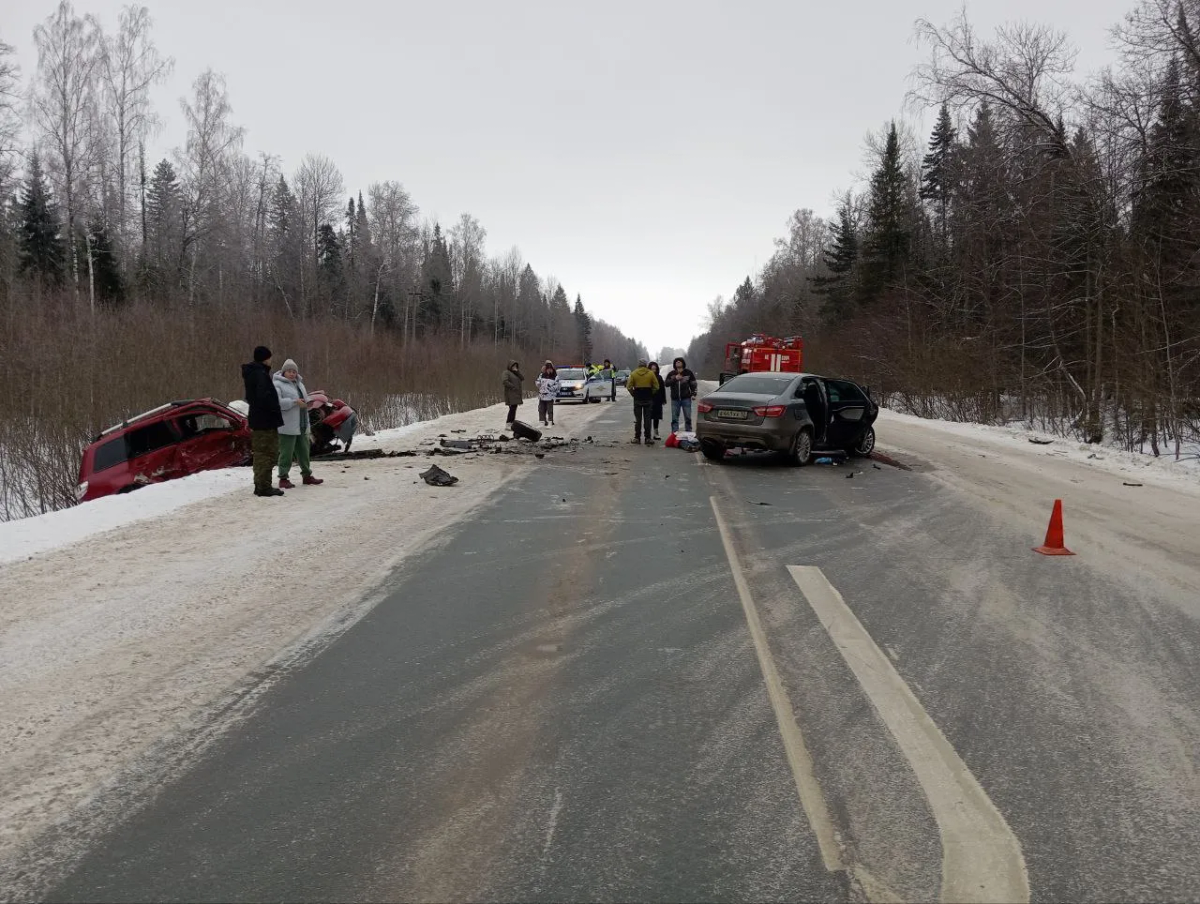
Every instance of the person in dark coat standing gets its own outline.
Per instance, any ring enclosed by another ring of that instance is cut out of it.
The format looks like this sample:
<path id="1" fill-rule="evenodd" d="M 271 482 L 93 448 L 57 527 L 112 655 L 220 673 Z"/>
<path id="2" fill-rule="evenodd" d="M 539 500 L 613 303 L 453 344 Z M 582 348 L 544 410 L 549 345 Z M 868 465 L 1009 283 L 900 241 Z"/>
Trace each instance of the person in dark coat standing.
<path id="1" fill-rule="evenodd" d="M 692 431 L 692 400 L 697 392 L 697 381 L 694 373 L 687 368 L 685 358 L 678 357 L 673 360 L 672 370 L 665 379 L 666 384 L 670 391 L 672 415 L 671 424 L 672 433 L 677 433 L 679 428 L 679 414 L 683 412 L 687 431 Z"/>
<path id="2" fill-rule="evenodd" d="M 503 383 L 504 401 L 508 406 L 508 413 L 506 423 L 506 429 L 511 429 L 512 425 L 516 418 L 516 411 L 523 399 L 523 376 L 520 371 L 519 364 L 516 360 L 511 360 L 503 375 Z"/>
<path id="3" fill-rule="evenodd" d="M 659 432 L 659 426 L 663 418 L 666 401 L 666 388 L 660 373 L 660 365 L 655 361 L 651 361 L 648 366 L 658 379 L 658 386 L 653 398 L 651 409 L 651 418 L 653 426 L 653 438 L 656 440 L 660 439 Z"/>
<path id="4" fill-rule="evenodd" d="M 284 423 L 279 399 L 274 386 L 270 368 L 272 353 L 266 346 L 259 346 L 254 351 L 253 362 L 241 365 L 245 389 L 245 399 L 249 408 L 248 419 L 252 434 L 251 442 L 254 480 L 254 495 L 266 497 L 284 495 L 284 490 L 272 487 L 272 469 L 279 456 L 279 429 Z"/>

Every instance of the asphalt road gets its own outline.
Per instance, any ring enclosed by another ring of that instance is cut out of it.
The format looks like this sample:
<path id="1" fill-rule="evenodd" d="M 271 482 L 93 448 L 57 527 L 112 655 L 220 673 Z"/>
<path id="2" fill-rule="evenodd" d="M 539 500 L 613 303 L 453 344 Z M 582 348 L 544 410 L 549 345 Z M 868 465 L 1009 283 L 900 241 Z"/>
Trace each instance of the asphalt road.
<path id="1" fill-rule="evenodd" d="M 716 466 L 683 451 L 625 445 L 548 456 L 427 553 L 394 573 L 381 600 L 335 641 L 267 681 L 252 707 L 161 788 L 134 801 L 45 894 L 49 900 L 954 900 L 1027 897 L 1037 901 L 1182 899 L 1200 896 L 1200 634 L 1194 597 L 1139 573 L 1124 582 L 1080 556 L 1047 560 L 1029 552 L 1044 524 L 1030 535 L 933 479 L 934 462 L 910 456 L 911 472 L 874 464 L 796 469 L 756 456 Z M 628 404 L 618 404 L 592 432 L 627 436 Z"/>

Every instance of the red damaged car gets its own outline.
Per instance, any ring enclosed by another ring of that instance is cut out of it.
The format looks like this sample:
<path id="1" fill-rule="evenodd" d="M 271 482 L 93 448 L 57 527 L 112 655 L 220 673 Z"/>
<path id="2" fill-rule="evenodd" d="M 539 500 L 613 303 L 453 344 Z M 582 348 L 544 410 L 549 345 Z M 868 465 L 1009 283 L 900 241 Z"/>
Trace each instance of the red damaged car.
<path id="1" fill-rule="evenodd" d="M 251 434 L 247 420 L 241 413 L 216 400 L 212 398 L 170 402 L 117 424 L 102 432 L 84 451 L 76 495 L 80 501 L 86 501 L 203 471 L 248 464 L 251 457 Z"/>

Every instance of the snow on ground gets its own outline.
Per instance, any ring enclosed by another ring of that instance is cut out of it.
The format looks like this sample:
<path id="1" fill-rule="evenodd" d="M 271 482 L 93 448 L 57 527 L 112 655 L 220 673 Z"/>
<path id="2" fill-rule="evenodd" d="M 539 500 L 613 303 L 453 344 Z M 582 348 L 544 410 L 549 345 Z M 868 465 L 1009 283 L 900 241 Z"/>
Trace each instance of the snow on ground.
<path id="1" fill-rule="evenodd" d="M 882 449 L 890 425 L 909 425 L 944 434 L 1045 455 L 1052 455 L 1076 461 L 1099 470 L 1126 477 L 1129 481 L 1152 482 L 1173 487 L 1180 482 L 1200 486 L 1200 445 L 1185 447 L 1179 460 L 1172 456 L 1155 456 L 1110 447 L 1079 443 L 1063 437 L 1015 426 L 1001 427 L 923 418 L 881 408 L 877 430 Z"/>
<path id="2" fill-rule="evenodd" d="M 72 544 L 109 530 L 172 513 L 194 503 L 252 487 L 252 472 L 248 467 L 205 472 L 143 488 L 133 493 L 109 496 L 67 509 L 29 518 L 0 522 L 0 565 Z M 355 436 L 352 449 L 390 448 L 409 437 L 420 437 L 450 429 L 495 430 L 503 425 L 506 409 L 498 405 L 499 410 L 488 408 L 450 415 L 368 435 Z M 530 417 L 528 401 L 523 408 L 523 416 Z M 534 416 L 537 402 L 532 402 Z"/>
<path id="3" fill-rule="evenodd" d="M 1189 617 L 1200 618 L 1200 533 L 1196 529 L 1200 490 L 1199 473 L 1190 462 L 1144 461 L 1145 457 L 1058 440 L 1046 445 L 1030 444 L 1024 431 L 927 420 L 884 411 L 877 423 L 877 448 L 911 464 L 921 475 L 949 490 L 980 511 L 982 518 L 999 519 L 1027 535 L 1030 547 L 1041 544 L 1055 498 L 1063 501 L 1067 547 L 1079 555 L 1078 566 L 1107 573 L 1115 580 L 1135 579 L 1143 593 L 1179 604 Z M 1005 549 L 1001 554 L 1029 557 L 1027 549 Z"/>
<path id="4" fill-rule="evenodd" d="M 239 468 L 143 488 L 135 493 L 1 526 L 5 563 L 0 566 L 0 837 L 0 888 L 14 888 L 15 854 L 40 833 L 85 804 L 96 790 L 167 739 L 195 732 L 218 707 L 283 651 L 348 627 L 371 603 L 373 591 L 402 560 L 437 542 L 441 533 L 539 460 L 519 455 L 433 459 L 423 456 L 323 463 L 313 471 L 327 482 L 272 498 L 253 497 L 251 469 Z M 419 448 L 433 445 L 439 434 L 470 436 L 502 429 L 506 408 L 500 404 L 354 440 L 356 448 Z M 560 407 L 552 436 L 585 436 L 603 405 Z M 416 478 L 434 460 L 461 480 L 454 488 L 432 488 Z M 536 423 L 536 402 L 526 402 L 517 416 Z"/>

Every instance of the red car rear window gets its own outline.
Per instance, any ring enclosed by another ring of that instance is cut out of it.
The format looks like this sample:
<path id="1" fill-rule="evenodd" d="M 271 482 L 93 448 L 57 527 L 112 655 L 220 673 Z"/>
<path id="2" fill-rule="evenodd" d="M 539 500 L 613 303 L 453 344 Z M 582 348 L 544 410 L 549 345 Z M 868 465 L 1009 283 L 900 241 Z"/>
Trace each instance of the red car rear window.
<path id="1" fill-rule="evenodd" d="M 96 448 L 93 458 L 93 473 L 99 473 L 127 461 L 125 442 L 123 435 L 116 438 L 109 440 Z"/>
<path id="2" fill-rule="evenodd" d="M 131 430 L 108 441 L 97 448 L 94 455 L 93 473 L 99 473 L 125 461 L 130 460 L 176 443 L 179 439 L 178 434 L 168 421 L 156 421 Z"/>

